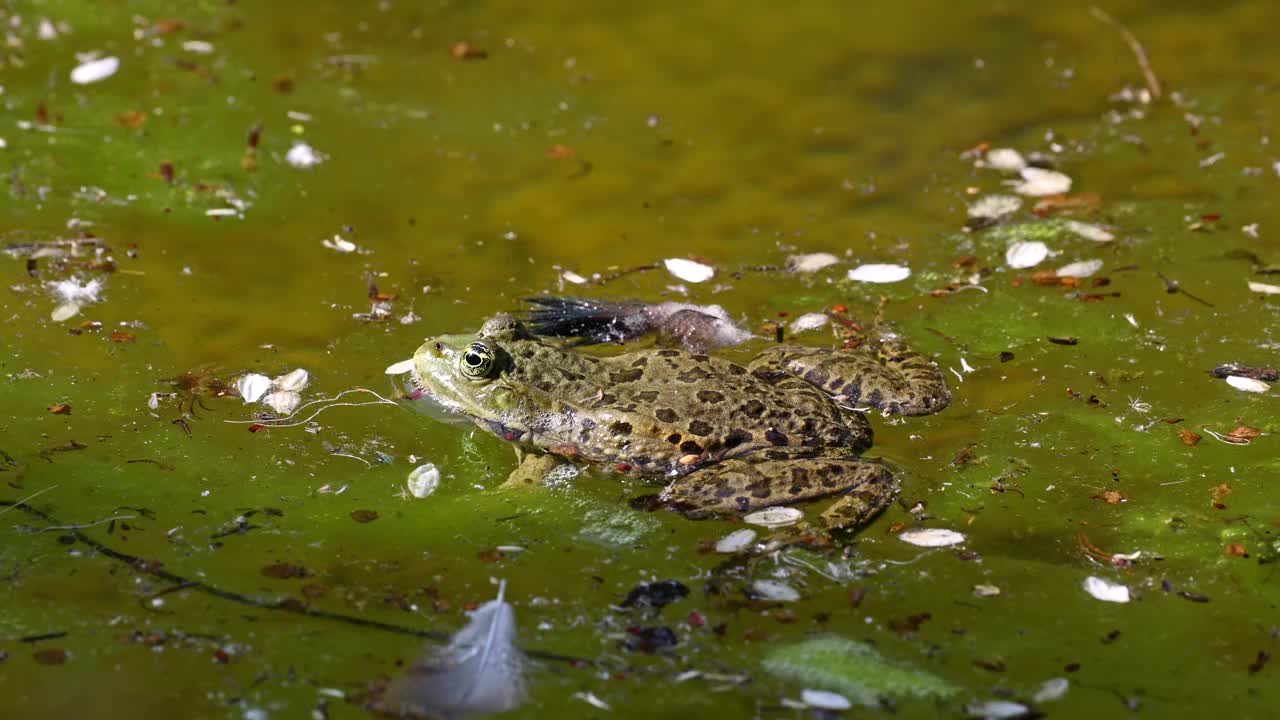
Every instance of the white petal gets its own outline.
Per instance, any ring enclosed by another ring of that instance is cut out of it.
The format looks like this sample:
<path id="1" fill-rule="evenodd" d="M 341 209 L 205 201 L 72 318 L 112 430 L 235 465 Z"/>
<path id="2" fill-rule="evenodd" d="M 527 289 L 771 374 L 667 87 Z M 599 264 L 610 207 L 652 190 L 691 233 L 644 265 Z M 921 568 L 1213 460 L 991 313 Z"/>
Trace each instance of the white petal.
<path id="1" fill-rule="evenodd" d="M 356 244 L 338 235 L 334 235 L 333 237 L 322 240 L 322 245 L 327 248 L 342 253 L 350 253 L 355 251 L 359 248 Z"/>
<path id="2" fill-rule="evenodd" d="M 849 271 L 848 278 L 853 281 L 875 283 L 891 283 L 903 280 L 910 276 L 910 269 L 906 266 L 891 264 L 865 264 Z"/>
<path id="3" fill-rule="evenodd" d="M 953 530 L 937 528 L 923 528 L 919 529 L 909 529 L 898 534 L 899 539 L 910 544 L 922 547 L 943 547 L 963 543 L 966 539 L 964 534 Z"/>
<path id="4" fill-rule="evenodd" d="M 1280 286 L 1269 284 L 1250 281 L 1249 280 L 1248 285 L 1250 291 L 1266 294 L 1280 294 Z"/>
<path id="5" fill-rule="evenodd" d="M 717 541 L 715 545 L 715 552 L 725 554 L 734 554 L 750 546 L 757 536 L 756 531 L 749 529 L 740 529 L 729 534 Z"/>
<path id="6" fill-rule="evenodd" d="M 982 165 L 993 169 L 1005 171 L 1020 171 L 1026 167 L 1026 161 L 1022 154 L 1016 150 L 1008 148 L 996 148 L 988 151 L 982 160 Z"/>
<path id="7" fill-rule="evenodd" d="M 1257 393 L 1264 393 L 1270 390 L 1270 385 L 1263 381 L 1245 377 L 1232 375 L 1225 378 L 1226 383 L 1232 387 L 1243 391 Z"/>
<path id="8" fill-rule="evenodd" d="M 80 84 L 88 84 L 97 82 L 108 78 L 117 72 L 120 64 L 119 59 L 113 56 L 109 56 L 82 63 L 71 71 L 70 78 L 73 83 Z"/>
<path id="9" fill-rule="evenodd" d="M 1093 576 L 1088 576 L 1083 583 L 1084 590 L 1096 599 L 1107 602 L 1126 603 L 1130 602 L 1130 593 L 1127 586 L 1110 582 L 1104 579 Z"/>
<path id="10" fill-rule="evenodd" d="M 1004 217 L 1020 210 L 1023 202 L 1022 198 L 1012 195 L 987 195 L 970 204 L 967 209 L 969 217 L 994 219 Z"/>
<path id="11" fill-rule="evenodd" d="M 1096 259 L 1071 263 L 1062 267 L 1057 270 L 1057 275 L 1061 277 L 1086 278 L 1095 274 L 1103 265 L 1103 261 Z"/>
<path id="12" fill-rule="evenodd" d="M 589 281 L 587 279 L 572 271 L 568 270 L 563 270 L 560 277 L 567 282 L 575 284 L 584 284 Z"/>
<path id="13" fill-rule="evenodd" d="M 303 169 L 308 169 L 324 161 L 324 157 L 308 144 L 301 142 L 297 142 L 290 148 L 285 157 L 285 161 L 292 167 Z"/>
<path id="14" fill-rule="evenodd" d="M 411 358 L 393 364 L 387 367 L 384 374 L 391 375 L 395 375 L 407 373 L 412 371 L 414 366 L 414 360 Z"/>
<path id="15" fill-rule="evenodd" d="M 81 307 L 78 303 L 72 302 L 66 302 L 56 307 L 51 313 L 51 320 L 54 322 L 61 322 L 77 315 L 80 311 Z"/>
<path id="16" fill-rule="evenodd" d="M 764 579 L 753 581 L 752 590 L 763 599 L 782 602 L 791 602 L 801 599 L 800 593 L 788 584 L 775 580 Z"/>
<path id="17" fill-rule="evenodd" d="M 271 383 L 270 379 L 263 375 L 259 374 L 248 374 L 240 377 L 237 381 L 237 389 L 246 403 L 250 403 L 255 402 L 259 399 L 270 389 Z"/>
<path id="18" fill-rule="evenodd" d="M 274 386 L 281 390 L 296 392 L 305 388 L 309 382 L 309 374 L 307 370 L 300 368 L 272 380 Z"/>
<path id="19" fill-rule="evenodd" d="M 1050 679 L 1044 682 L 1032 697 L 1032 700 L 1036 703 L 1042 703 L 1054 701 L 1062 698 L 1067 692 L 1070 686 L 1069 679 L 1059 677 Z"/>
<path id="20" fill-rule="evenodd" d="M 667 270 L 678 279 L 693 283 L 699 283 L 708 280 L 714 276 L 715 270 L 711 266 L 691 260 L 679 258 L 670 258 L 663 261 Z"/>
<path id="21" fill-rule="evenodd" d="M 833 254 L 827 253 L 815 253 L 809 254 L 792 256 L 788 258 L 788 266 L 792 271 L 806 273 L 815 272 L 822 269 L 839 262 L 839 258 Z"/>
<path id="22" fill-rule="evenodd" d="M 1006 252 L 1006 262 L 1012 268 L 1019 269 L 1032 267 L 1043 261 L 1048 256 L 1048 248 L 1043 242 L 1035 241 L 1028 242 L 1016 242 L 1009 246 Z"/>
<path id="23" fill-rule="evenodd" d="M 1097 242 L 1109 242 L 1115 240 L 1115 235 L 1104 226 L 1096 224 L 1082 222 L 1074 220 L 1066 220 L 1063 224 L 1068 230 L 1085 239 Z"/>
<path id="24" fill-rule="evenodd" d="M 828 324 L 829 320 L 828 316 L 822 313 L 807 313 L 796 318 L 790 325 L 790 331 L 794 334 L 816 329 L 820 328 Z"/>
<path id="25" fill-rule="evenodd" d="M 421 499 L 429 496 L 434 493 L 440 484 L 441 474 L 437 467 L 431 463 L 425 463 L 412 470 L 407 479 L 407 487 L 409 492 L 413 497 Z"/>
<path id="26" fill-rule="evenodd" d="M 275 390 L 267 394 L 263 402 L 273 409 L 277 413 L 284 415 L 288 415 L 292 413 L 300 403 L 301 399 L 299 393 L 285 390 Z"/>
<path id="27" fill-rule="evenodd" d="M 1060 172 L 1034 167 L 1025 167 L 1020 170 L 1022 181 L 1012 181 L 1014 191 L 1021 195 L 1034 196 L 1040 196 L 1060 194 L 1068 192 L 1072 184 L 1072 178 Z"/>
<path id="28" fill-rule="evenodd" d="M 842 695 L 829 691 L 810 689 L 804 689 L 801 693 L 801 699 L 807 706 L 822 709 L 836 711 L 846 710 L 852 707 L 850 700 Z"/>
<path id="29" fill-rule="evenodd" d="M 798 509 L 787 507 L 771 507 L 751 513 L 743 517 L 743 521 L 750 524 L 771 528 L 783 527 L 795 524 L 803 517 L 803 513 Z"/>
<path id="30" fill-rule="evenodd" d="M 153 392 L 149 396 L 147 403 L 148 408 L 152 410 L 158 409 L 159 403 L 158 397 L 157 393 Z"/>
<path id="31" fill-rule="evenodd" d="M 992 700 L 979 703 L 971 703 L 965 707 L 965 712 L 972 717 L 979 717 L 985 720 L 1006 720 L 1028 715 L 1031 711 L 1027 706 L 1017 702 L 1002 700 Z"/>

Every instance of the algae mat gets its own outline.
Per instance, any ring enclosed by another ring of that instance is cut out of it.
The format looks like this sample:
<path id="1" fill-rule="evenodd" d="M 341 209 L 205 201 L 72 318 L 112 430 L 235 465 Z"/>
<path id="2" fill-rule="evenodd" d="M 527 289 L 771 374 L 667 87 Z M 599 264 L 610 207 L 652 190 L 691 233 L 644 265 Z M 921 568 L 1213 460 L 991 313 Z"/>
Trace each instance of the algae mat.
<path id="1" fill-rule="evenodd" d="M 2 3 L 0 160 L 7 180 L 0 198 L 0 535 L 0 710 L 6 717 L 365 718 L 360 699 L 419 655 L 424 638 L 447 639 L 504 579 L 531 662 L 529 698 L 513 717 L 801 716 L 805 689 L 875 698 L 852 713 L 921 717 L 1017 713 L 1269 717 L 1276 703 L 1278 525 L 1275 369 L 1280 165 L 1274 4 L 1117 2 L 1105 9 L 1143 44 L 1164 93 L 1155 100 L 1123 34 L 1085 9 L 1019 4 L 532 3 L 187 3 L 30 1 Z M 743 526 L 631 509 L 628 499 L 652 490 L 593 472 L 532 494 L 499 487 L 515 460 L 499 440 L 385 406 L 338 407 L 295 429 L 247 430 L 264 406 L 239 400 L 236 378 L 308 370 L 303 402 L 357 387 L 391 390 L 383 371 L 433 334 L 466 330 L 533 293 L 718 303 L 760 337 L 732 355 L 766 346 L 774 327 L 807 313 L 828 313 L 836 322 L 795 337 L 816 346 L 877 316 L 946 369 L 956 402 L 936 417 L 874 420 L 878 453 L 902 468 L 902 500 L 844 546 L 748 557 L 715 553 L 714 543 Z M 618 606 L 639 582 L 678 580 L 691 591 L 660 610 Z M 672 257 L 715 267 L 711 281 L 690 284 L 659 268 L 580 285 Z M 945 693 L 872 687 L 846 677 L 877 664 Z M 881 285 L 848 280 L 849 270 L 870 263 L 908 267 L 909 277 Z M 440 490 L 417 500 L 404 484 L 423 461 L 441 468 Z M 930 549 L 903 541 L 918 529 L 963 533 L 963 543 Z M 815 272 L 786 271 L 788 257 L 821 253 L 838 262 Z M 1066 195 L 1024 198 L 1026 176 Z M 1233 362 L 1248 376 L 1232 385 L 1210 371 Z M 831 648 L 859 648 L 842 664 L 824 658 Z"/>

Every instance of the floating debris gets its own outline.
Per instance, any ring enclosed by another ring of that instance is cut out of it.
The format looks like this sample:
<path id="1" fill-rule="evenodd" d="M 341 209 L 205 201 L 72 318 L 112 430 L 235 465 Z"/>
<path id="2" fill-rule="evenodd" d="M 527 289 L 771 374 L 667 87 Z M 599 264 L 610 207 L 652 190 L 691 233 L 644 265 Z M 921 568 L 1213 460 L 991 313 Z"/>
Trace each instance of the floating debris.
<path id="1" fill-rule="evenodd" d="M 1006 250 L 1006 261 L 1010 268 L 1020 269 L 1033 267 L 1043 261 L 1048 255 L 1049 251 L 1045 243 L 1038 241 L 1021 241 L 1011 244 Z"/>
<path id="2" fill-rule="evenodd" d="M 975 597 L 983 598 L 996 597 L 1002 594 L 1001 589 L 997 586 L 989 584 L 978 584 L 973 587 L 972 591 Z"/>
<path id="3" fill-rule="evenodd" d="M 751 588 L 754 594 L 761 599 L 779 602 L 793 602 L 801 599 L 801 594 L 791 586 L 780 581 L 767 579 L 753 581 Z"/>
<path id="4" fill-rule="evenodd" d="M 1103 243 L 1115 240 L 1115 235 L 1105 227 L 1101 225 L 1072 220 L 1064 220 L 1063 225 L 1066 229 L 1080 237 L 1094 242 Z"/>
<path id="5" fill-rule="evenodd" d="M 299 405 L 301 401 L 299 393 L 285 390 L 275 389 L 268 393 L 263 400 L 265 404 L 278 414 L 283 415 L 290 415 Z"/>
<path id="6" fill-rule="evenodd" d="M 393 364 L 387 367 L 384 372 L 388 375 L 397 375 L 407 373 L 412 371 L 414 366 L 414 360 L 411 358 Z"/>
<path id="7" fill-rule="evenodd" d="M 1224 378 L 1227 384 L 1236 389 L 1247 392 L 1258 393 L 1267 393 L 1272 387 L 1265 382 L 1253 378 L 1234 375 L 1230 375 Z"/>
<path id="8" fill-rule="evenodd" d="M 352 253 L 359 249 L 355 243 L 338 235 L 334 235 L 333 237 L 322 240 L 322 246 L 328 249 L 341 253 Z"/>
<path id="9" fill-rule="evenodd" d="M 1071 263 L 1056 270 L 1059 277 L 1086 278 L 1095 274 L 1103 267 L 1103 261 L 1096 259 Z"/>
<path id="10" fill-rule="evenodd" d="M 271 380 L 263 375 L 254 373 L 241 376 L 237 381 L 236 387 L 245 403 L 250 403 L 257 402 L 271 387 Z"/>
<path id="11" fill-rule="evenodd" d="M 826 326 L 829 322 L 828 316 L 822 313 L 808 313 L 798 317 L 792 321 L 789 327 L 791 333 L 796 334 L 820 328 Z"/>
<path id="12" fill-rule="evenodd" d="M 1072 179 L 1064 173 L 1031 166 L 1020 169 L 1022 181 L 1009 181 L 1015 193 L 1028 196 L 1043 196 L 1064 194 L 1070 190 L 1072 183 Z"/>
<path id="13" fill-rule="evenodd" d="M 1033 702 L 1038 703 L 1044 703 L 1058 700 L 1065 696 L 1069 689 L 1070 683 L 1068 679 L 1059 677 L 1057 678 L 1052 678 L 1044 682 L 1032 697 Z"/>
<path id="14" fill-rule="evenodd" d="M 799 509 L 788 507 L 771 507 L 751 513 L 743 517 L 743 522 L 769 528 L 778 528 L 792 525 L 800 521 L 803 517 L 803 513 Z"/>
<path id="15" fill-rule="evenodd" d="M 982 702 L 971 703 L 965 706 L 965 711 L 968 716 L 985 720 L 1009 720 L 1015 718 L 1032 717 L 1030 708 L 1023 704 L 1011 701 L 1001 700 L 991 700 Z"/>
<path id="16" fill-rule="evenodd" d="M 299 368 L 272 380 L 273 385 L 277 388 L 284 391 L 295 392 L 302 391 L 309 383 L 309 374 L 307 370 Z"/>
<path id="17" fill-rule="evenodd" d="M 788 269 L 794 272 L 812 273 L 838 263 L 840 258 L 830 253 L 811 253 L 813 254 L 796 255 L 788 258 Z"/>
<path id="18" fill-rule="evenodd" d="M 118 71 L 120 64 L 119 59 L 113 56 L 108 56 L 83 62 L 71 71 L 70 78 L 73 83 L 82 85 L 95 83 L 109 78 Z"/>
<path id="19" fill-rule="evenodd" d="M 810 689 L 806 688 L 801 693 L 801 700 L 807 706 L 824 710 L 835 711 L 849 710 L 852 706 L 852 702 L 842 695 L 830 691 Z"/>
<path id="20" fill-rule="evenodd" d="M 1012 195 L 995 194 L 984 196 L 968 206 L 967 211 L 970 218 L 995 221 L 1017 212 L 1021 209 L 1023 202 L 1022 198 Z"/>
<path id="21" fill-rule="evenodd" d="M 650 583 L 642 583 L 631 589 L 619 605 L 624 608 L 660 608 L 686 597 L 690 591 L 688 587 L 676 580 L 663 580 Z"/>
<path id="22" fill-rule="evenodd" d="M 987 151 L 983 157 L 977 161 L 976 165 L 1001 171 L 1012 172 L 1020 171 L 1027 167 L 1027 161 L 1019 151 L 1009 148 L 994 148 Z"/>
<path id="23" fill-rule="evenodd" d="M 1280 294 L 1280 285 L 1269 284 L 1251 281 L 1248 281 L 1248 287 L 1250 291 L 1270 295 Z"/>
<path id="24" fill-rule="evenodd" d="M 1130 592 L 1127 586 L 1111 582 L 1095 576 L 1088 576 L 1083 583 L 1083 587 L 1086 592 L 1098 600 L 1117 603 L 1128 603 L 1130 599 Z"/>
<path id="25" fill-rule="evenodd" d="M 854 703 L 873 708 L 883 708 L 885 697 L 946 698 L 958 690 L 936 676 L 890 662 L 882 657 L 872 646 L 837 636 L 825 635 L 770 649 L 762 664 L 765 669 L 778 677 L 801 684 L 805 687 L 824 689 L 839 693 Z"/>
<path id="26" fill-rule="evenodd" d="M 893 264 L 882 264 L 875 263 L 862 265 L 849 271 L 848 279 L 856 282 L 879 283 L 890 283 L 897 282 L 907 279 L 911 273 L 909 267 Z"/>
<path id="27" fill-rule="evenodd" d="M 898 539 L 904 542 L 921 547 L 943 547 L 964 543 L 967 537 L 962 533 L 953 530 L 937 528 L 921 528 L 905 530 L 897 535 Z"/>
<path id="28" fill-rule="evenodd" d="M 711 279 L 715 273 L 714 268 L 703 263 L 681 258 L 670 258 L 663 261 L 666 268 L 673 276 L 681 280 L 692 283 L 700 283 Z"/>
<path id="29" fill-rule="evenodd" d="M 406 485 L 409 493 L 412 497 L 420 499 L 430 496 L 438 489 L 441 478 L 441 473 L 433 463 L 425 463 L 411 470 Z"/>
<path id="30" fill-rule="evenodd" d="M 295 142 L 287 152 L 285 158 L 286 163 L 293 167 L 301 169 L 308 169 L 317 165 L 324 161 L 325 157 L 316 151 L 309 144 L 302 142 Z"/>
<path id="31" fill-rule="evenodd" d="M 61 322 L 77 315 L 80 311 L 81 307 L 78 303 L 72 302 L 67 302 L 59 305 L 52 311 L 50 317 L 53 322 Z"/>
<path id="32" fill-rule="evenodd" d="M 717 553 L 728 554 L 735 554 L 747 548 L 754 542 L 757 536 L 757 532 L 750 529 L 741 529 L 730 533 L 716 542 L 714 548 Z"/>

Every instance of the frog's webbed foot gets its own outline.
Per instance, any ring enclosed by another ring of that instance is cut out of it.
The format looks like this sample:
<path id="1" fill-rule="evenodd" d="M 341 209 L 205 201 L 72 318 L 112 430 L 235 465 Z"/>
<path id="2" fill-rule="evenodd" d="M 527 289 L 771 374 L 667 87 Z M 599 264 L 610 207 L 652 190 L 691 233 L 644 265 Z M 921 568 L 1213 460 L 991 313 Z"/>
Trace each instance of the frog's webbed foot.
<path id="1" fill-rule="evenodd" d="M 882 340 L 871 345 L 849 350 L 793 347 L 780 347 L 762 353 L 749 368 L 760 377 L 776 382 L 782 373 L 799 378 L 838 398 L 846 405 L 869 405 L 890 414 L 919 415 L 934 413 L 946 407 L 951 399 L 942 372 L 933 361 L 908 349 L 902 343 L 892 340 Z"/>
<path id="2" fill-rule="evenodd" d="M 509 476 L 503 485 L 505 487 L 528 487 L 541 485 L 548 473 L 564 462 L 553 455 L 529 453 L 518 453 L 519 465 Z"/>
<path id="3" fill-rule="evenodd" d="M 839 502 L 822 517 L 827 527 L 850 527 L 867 521 L 891 502 L 897 491 L 889 467 L 878 461 L 854 457 L 804 457 L 802 449 L 776 448 L 715 464 L 673 481 L 663 491 L 661 497 L 665 504 L 692 517 L 741 514 L 766 507 L 789 504 L 845 493 Z"/>

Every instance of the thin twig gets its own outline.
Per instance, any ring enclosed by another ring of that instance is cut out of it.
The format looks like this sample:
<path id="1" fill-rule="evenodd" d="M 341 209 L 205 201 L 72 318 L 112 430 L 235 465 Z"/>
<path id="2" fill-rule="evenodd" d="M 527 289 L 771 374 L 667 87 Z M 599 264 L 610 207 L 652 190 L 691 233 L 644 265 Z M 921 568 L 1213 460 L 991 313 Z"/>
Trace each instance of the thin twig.
<path id="1" fill-rule="evenodd" d="M 1128 27 L 1114 19 L 1113 17 L 1097 6 L 1091 6 L 1090 12 L 1095 18 L 1114 27 L 1119 32 L 1134 55 L 1144 77 L 1153 102 L 1160 99 L 1162 92 L 1162 86 L 1149 61 L 1145 48 Z"/>
<path id="2" fill-rule="evenodd" d="M 26 504 L 35 498 L 58 487 L 57 484 L 40 490 L 10 506 L 0 509 L 0 516 L 13 509 L 13 507 Z"/>

